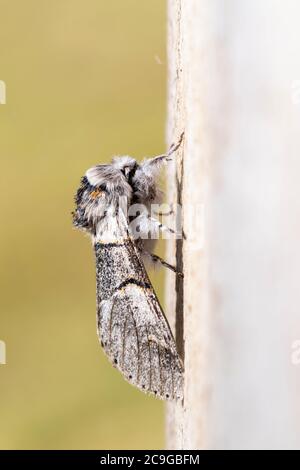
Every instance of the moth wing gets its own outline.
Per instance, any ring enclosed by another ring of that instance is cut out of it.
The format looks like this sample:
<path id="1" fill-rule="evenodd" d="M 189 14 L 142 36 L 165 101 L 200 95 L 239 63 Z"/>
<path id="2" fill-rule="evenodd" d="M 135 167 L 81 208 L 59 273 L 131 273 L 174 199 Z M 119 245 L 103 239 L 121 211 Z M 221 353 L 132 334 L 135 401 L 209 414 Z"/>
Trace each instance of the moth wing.
<path id="1" fill-rule="evenodd" d="M 128 236 L 125 243 L 113 248 L 121 254 L 125 264 L 134 266 L 133 271 L 129 266 L 127 279 L 119 284 L 111 278 L 109 283 L 116 285 L 110 298 L 102 300 L 98 298 L 97 316 L 98 320 L 98 333 L 101 344 L 111 362 L 123 375 L 129 382 L 142 390 L 153 394 L 162 399 L 182 399 L 183 389 L 183 366 L 177 351 L 175 342 L 170 327 L 161 307 L 147 274 L 139 252 L 133 240 Z M 111 258 L 106 254 L 108 269 L 113 265 L 113 259 L 117 256 L 111 253 Z M 132 272 L 136 273 L 134 278 Z M 101 266 L 104 271 L 105 266 Z M 117 278 L 117 274 L 112 276 Z"/>

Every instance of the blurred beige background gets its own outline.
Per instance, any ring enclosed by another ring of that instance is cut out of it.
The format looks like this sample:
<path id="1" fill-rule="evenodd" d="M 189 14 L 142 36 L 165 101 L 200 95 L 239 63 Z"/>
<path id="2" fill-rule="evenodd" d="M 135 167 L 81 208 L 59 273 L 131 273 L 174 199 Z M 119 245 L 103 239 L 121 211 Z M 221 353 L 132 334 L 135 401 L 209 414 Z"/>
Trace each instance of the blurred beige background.
<path id="1" fill-rule="evenodd" d="M 95 278 L 93 252 L 89 240 L 72 228 L 70 214 L 73 208 L 73 198 L 81 176 L 90 165 L 107 161 L 112 155 L 123 153 L 138 157 L 159 153 L 164 149 L 166 59 L 165 54 L 165 2 L 161 0 L 25 0 L 0 0 L 1 29 L 0 34 L 0 79 L 7 83 L 7 105 L 0 105 L 1 205 L 1 298 L 0 339 L 7 343 L 7 366 L 0 365 L 0 449 L 45 449 L 158 448 L 163 446 L 163 403 L 141 393 L 123 381 L 122 376 L 109 365 L 97 341 L 95 322 Z M 162 278 L 160 273 L 155 282 L 158 293 Z"/>

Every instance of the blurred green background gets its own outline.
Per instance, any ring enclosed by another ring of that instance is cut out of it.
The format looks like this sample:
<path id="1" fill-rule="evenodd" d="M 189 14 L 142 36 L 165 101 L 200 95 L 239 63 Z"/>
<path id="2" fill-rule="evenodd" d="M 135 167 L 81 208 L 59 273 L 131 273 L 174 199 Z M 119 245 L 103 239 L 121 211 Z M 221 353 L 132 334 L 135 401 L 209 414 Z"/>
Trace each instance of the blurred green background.
<path id="1" fill-rule="evenodd" d="M 95 323 L 95 274 L 93 254 L 89 240 L 70 226 L 73 197 L 81 176 L 90 165 L 109 160 L 113 154 L 129 154 L 139 158 L 161 152 L 164 148 L 166 58 L 165 49 L 165 2 L 161 0 L 6 0 L 0 0 L 0 79 L 7 83 L 7 105 L 0 105 L 1 205 L 1 304 L 0 339 L 7 343 L 7 365 L 0 365 L 0 449 L 39 449 L 112 449 L 159 448 L 164 445 L 163 404 L 131 387 L 107 361 L 98 343 Z M 154 283 L 160 297 L 161 273 Z"/>

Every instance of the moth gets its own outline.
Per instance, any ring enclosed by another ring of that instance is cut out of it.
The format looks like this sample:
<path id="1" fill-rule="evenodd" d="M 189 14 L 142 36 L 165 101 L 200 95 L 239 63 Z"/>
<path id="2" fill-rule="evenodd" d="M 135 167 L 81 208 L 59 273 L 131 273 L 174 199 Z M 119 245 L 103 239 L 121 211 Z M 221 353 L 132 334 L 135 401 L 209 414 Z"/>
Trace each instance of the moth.
<path id="1" fill-rule="evenodd" d="M 76 207 L 73 213 L 73 223 L 75 227 L 89 233 L 94 247 L 96 264 L 97 330 L 100 342 L 111 363 L 122 373 L 126 380 L 143 391 L 150 393 L 162 399 L 179 400 L 183 398 L 183 365 L 178 353 L 172 332 L 146 271 L 144 261 L 149 259 L 156 264 L 160 264 L 177 272 L 175 268 L 153 253 L 155 241 L 148 236 L 153 229 L 174 232 L 149 214 L 151 206 L 161 201 L 162 193 L 158 187 L 157 179 L 161 167 L 170 160 L 182 143 L 183 133 L 178 142 L 172 145 L 166 154 L 146 159 L 140 164 L 134 159 L 128 156 L 115 157 L 110 164 L 101 164 L 88 169 L 75 196 Z M 134 216 L 130 215 L 130 208 L 135 205 L 146 208 Z M 134 233 L 131 226 L 135 227 Z"/>

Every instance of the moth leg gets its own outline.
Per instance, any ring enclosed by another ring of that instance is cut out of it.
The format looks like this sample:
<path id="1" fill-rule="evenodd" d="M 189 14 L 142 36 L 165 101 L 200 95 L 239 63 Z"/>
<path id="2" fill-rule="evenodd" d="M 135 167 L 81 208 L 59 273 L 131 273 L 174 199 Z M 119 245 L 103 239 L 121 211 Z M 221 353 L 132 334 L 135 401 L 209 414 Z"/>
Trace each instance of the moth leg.
<path id="1" fill-rule="evenodd" d="M 164 260 L 159 256 L 155 254 L 151 253 L 148 252 L 144 250 L 142 253 L 144 255 L 150 258 L 151 261 L 155 264 L 159 264 L 169 269 L 181 277 L 184 277 L 184 274 L 180 271 L 177 270 L 176 267 L 170 264 Z"/>
<path id="2" fill-rule="evenodd" d="M 149 231 L 151 234 L 151 238 L 158 238 L 159 231 L 175 234 L 176 232 L 172 229 L 164 225 L 157 219 L 147 214 L 142 214 L 135 218 L 134 225 L 135 230 L 139 236 L 138 238 L 149 238 Z"/>
<path id="3" fill-rule="evenodd" d="M 152 223 L 157 224 L 159 229 L 163 232 L 165 232 L 173 234 L 178 234 L 178 236 L 180 232 L 177 232 L 173 229 L 163 224 L 158 220 L 154 218 L 150 218 L 152 222 Z M 181 234 L 183 239 L 186 240 L 186 236 L 183 230 L 182 230 Z"/>
<path id="4" fill-rule="evenodd" d="M 171 160 L 171 156 L 177 151 L 181 144 L 183 140 L 184 134 L 184 132 L 182 132 L 177 143 L 173 143 L 166 154 L 159 155 L 147 160 L 146 163 L 151 166 L 159 166 L 165 161 L 169 161 Z"/>
<path id="5" fill-rule="evenodd" d="M 152 217 L 148 216 L 147 217 L 149 222 L 150 228 L 152 225 L 152 228 L 157 228 L 163 232 L 165 232 L 174 234 L 177 232 L 171 228 L 163 224 L 158 220 Z"/>
<path id="6" fill-rule="evenodd" d="M 147 218 L 150 219 L 150 224 L 152 224 L 152 227 L 156 227 L 163 232 L 172 233 L 170 234 L 175 234 L 179 235 L 180 233 L 181 232 L 177 232 L 173 229 L 163 224 L 158 220 L 154 218 L 150 217 Z M 183 230 L 182 230 L 181 234 L 183 239 L 186 240 L 186 236 Z"/>
<path id="7" fill-rule="evenodd" d="M 173 229 L 163 224 L 157 219 L 146 214 L 141 214 L 134 220 L 134 224 L 131 228 L 136 232 L 137 237 L 135 238 L 148 239 L 150 234 L 150 238 L 154 239 L 158 239 L 159 237 L 158 235 L 160 230 L 163 233 L 168 233 L 176 236 L 180 236 L 180 232 L 177 232 Z M 183 232 L 182 237 L 184 238 Z"/>
<path id="8" fill-rule="evenodd" d="M 171 206 L 170 210 L 166 212 L 160 211 L 155 211 L 155 210 L 153 211 L 154 215 L 159 216 L 169 216 L 174 214 L 174 211 L 172 203 Z"/>

